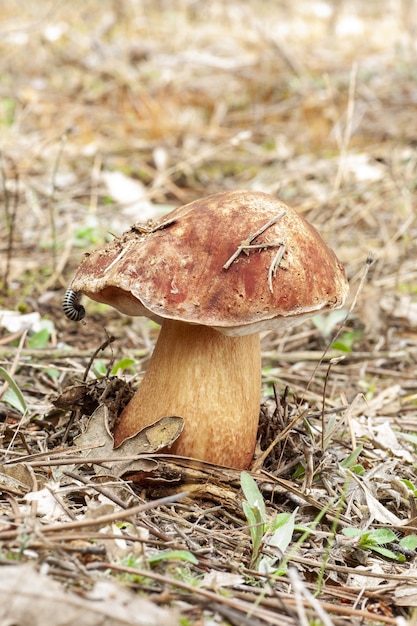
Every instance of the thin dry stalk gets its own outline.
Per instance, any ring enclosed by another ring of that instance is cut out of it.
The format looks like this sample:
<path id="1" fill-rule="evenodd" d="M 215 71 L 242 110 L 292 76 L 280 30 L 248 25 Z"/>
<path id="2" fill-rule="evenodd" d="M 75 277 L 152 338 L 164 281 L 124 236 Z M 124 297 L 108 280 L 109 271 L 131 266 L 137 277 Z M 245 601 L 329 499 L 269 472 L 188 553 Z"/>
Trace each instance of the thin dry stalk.
<path id="1" fill-rule="evenodd" d="M 354 117 L 356 85 L 358 69 L 358 63 L 354 62 L 351 69 L 348 94 L 348 102 L 346 114 L 346 123 L 342 141 L 338 167 L 333 188 L 334 193 L 339 191 L 342 183 L 345 171 L 347 155 L 350 141 L 352 134 Z"/>
<path id="2" fill-rule="evenodd" d="M 285 242 L 267 242 L 260 244 L 253 244 L 252 242 L 261 234 L 277 222 L 280 218 L 284 216 L 286 212 L 282 211 L 257 230 L 257 231 L 251 234 L 244 240 L 240 243 L 236 250 L 223 266 L 223 269 L 227 270 L 242 252 L 248 253 L 246 252 L 252 249 L 266 249 L 266 248 L 279 246 L 283 250 L 278 262 L 274 257 L 271 265 L 272 269 L 270 269 L 269 273 L 275 273 L 276 269 L 279 265 L 279 263 L 285 251 Z"/>
<path id="3" fill-rule="evenodd" d="M 11 263 L 15 242 L 15 234 L 18 210 L 19 202 L 19 178 L 16 170 L 14 181 L 14 194 L 12 195 L 9 191 L 8 187 L 3 153 L 0 151 L 0 170 L 1 174 L 4 198 L 5 223 L 7 228 L 6 262 L 4 266 L 1 290 L 2 292 L 7 293 L 9 286 L 9 278 Z"/>

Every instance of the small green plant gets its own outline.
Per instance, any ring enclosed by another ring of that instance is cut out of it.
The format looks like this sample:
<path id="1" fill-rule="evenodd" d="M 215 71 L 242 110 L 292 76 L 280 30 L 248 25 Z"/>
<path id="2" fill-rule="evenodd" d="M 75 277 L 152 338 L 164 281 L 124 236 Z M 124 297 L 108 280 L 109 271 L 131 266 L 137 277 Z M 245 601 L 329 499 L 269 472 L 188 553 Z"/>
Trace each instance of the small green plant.
<path id="1" fill-rule="evenodd" d="M 406 479 L 401 479 L 401 481 L 410 491 L 413 496 L 413 497 L 417 497 L 417 488 L 410 480 Z"/>
<path id="2" fill-rule="evenodd" d="M 154 565 L 160 562 L 172 560 L 189 562 L 190 563 L 197 565 L 198 561 L 194 555 L 190 552 L 186 550 L 164 550 L 166 551 L 161 551 L 154 555 L 150 556 L 147 560 L 150 565 Z"/>
<path id="3" fill-rule="evenodd" d="M 128 358 L 123 358 L 115 363 L 112 368 L 110 372 L 110 376 L 116 376 L 119 371 L 126 371 L 134 374 L 135 370 L 136 360 Z M 93 371 L 97 378 L 104 377 L 108 375 L 108 370 L 107 365 L 105 361 L 101 359 L 96 359 L 93 367 Z"/>
<path id="4" fill-rule="evenodd" d="M 341 530 L 346 537 L 357 540 L 356 546 L 364 550 L 370 550 L 386 558 L 400 562 L 404 562 L 406 558 L 403 554 L 398 554 L 389 548 L 385 547 L 387 544 L 396 543 L 403 548 L 410 550 L 414 550 L 417 545 L 417 535 L 409 535 L 398 541 L 397 535 L 390 529 L 384 528 L 380 528 L 372 530 L 364 530 L 352 527 L 348 527 Z"/>
<path id="5" fill-rule="evenodd" d="M 7 403 L 20 413 L 25 416 L 28 410 L 26 402 L 22 393 L 19 387 L 12 376 L 7 372 L 4 368 L 0 367 L 0 378 L 2 378 L 7 382 L 9 386 L 6 391 L 1 398 L 3 402 Z"/>
<path id="6" fill-rule="evenodd" d="M 77 229 L 76 230 L 74 236 L 74 246 L 80 248 L 85 248 L 90 246 L 95 245 L 99 242 L 99 238 L 97 234 L 98 230 L 98 225 L 96 220 L 90 220 L 90 223 L 84 225 Z"/>
<path id="7" fill-rule="evenodd" d="M 96 359 L 93 364 L 93 368 L 92 368 L 94 373 L 97 378 L 104 377 L 107 375 L 107 367 L 105 361 L 101 359 Z"/>
<path id="8" fill-rule="evenodd" d="M 324 339 L 328 339 L 332 335 L 336 328 L 341 323 L 346 319 L 348 313 L 347 310 L 342 308 L 342 309 L 335 310 L 325 316 L 320 314 L 316 315 L 311 318 L 314 325 L 317 328 Z"/>
<path id="9" fill-rule="evenodd" d="M 52 321 L 47 319 L 42 319 L 38 325 L 38 330 L 32 334 L 30 336 L 27 340 L 28 347 L 34 349 L 42 349 L 47 347 L 50 340 L 51 336 L 55 329 Z"/>
<path id="10" fill-rule="evenodd" d="M 46 368 L 44 371 L 45 374 L 55 381 L 59 379 L 61 373 L 60 373 L 59 369 L 51 367 L 50 368 Z"/>
<path id="11" fill-rule="evenodd" d="M 15 113 L 16 103 L 14 99 L 7 97 L 3 97 L 0 102 L 0 107 L 1 113 L 0 118 L 2 126 L 12 126 L 15 118 Z"/>
<path id="12" fill-rule="evenodd" d="M 357 475 L 361 476 L 365 474 L 365 469 L 362 465 L 357 463 L 358 458 L 362 452 L 363 448 L 363 445 L 359 445 L 344 459 L 340 463 L 341 467 L 349 469 Z"/>
<path id="13" fill-rule="evenodd" d="M 249 526 L 252 546 L 252 555 L 249 567 L 263 573 L 279 575 L 284 574 L 286 570 L 276 565 L 283 556 L 291 541 L 295 526 L 295 510 L 292 514 L 288 513 L 277 514 L 272 521 L 268 522 L 263 496 L 251 475 L 246 472 L 241 472 L 241 487 L 246 498 L 242 503 L 242 507 Z"/>
<path id="14" fill-rule="evenodd" d="M 358 387 L 360 387 L 363 391 L 364 396 L 365 400 L 369 401 L 372 399 L 376 392 L 377 388 L 377 384 L 376 380 L 369 381 L 361 379 L 358 382 Z"/>
<path id="15" fill-rule="evenodd" d="M 116 376 L 119 370 L 126 371 L 130 372 L 130 373 L 134 374 L 135 370 L 136 361 L 134 359 L 128 358 L 127 357 L 118 361 L 113 367 L 110 373 L 111 376 Z"/>
<path id="16" fill-rule="evenodd" d="M 174 568 L 175 575 L 174 576 L 176 579 L 186 583 L 194 587 L 199 587 L 200 583 L 201 575 L 197 575 L 187 564 L 198 565 L 198 560 L 192 553 L 187 550 L 163 550 L 147 557 L 147 562 L 148 566 L 152 567 L 160 563 L 179 562 L 181 563 Z"/>
<path id="17" fill-rule="evenodd" d="M 174 578 L 191 586 L 195 588 L 200 587 L 203 575 L 197 574 L 187 566 L 180 566 L 175 568 L 174 573 Z"/>
<path id="18" fill-rule="evenodd" d="M 352 352 L 354 342 L 361 339 L 363 333 L 360 331 L 352 331 L 348 332 L 342 333 L 341 337 L 331 344 L 331 348 L 335 350 L 339 350 L 339 351 L 348 353 Z"/>
<path id="19" fill-rule="evenodd" d="M 135 554 L 128 554 L 122 558 L 121 565 L 132 568 L 142 568 L 143 566 L 143 556 L 141 555 L 139 556 Z"/>
<path id="20" fill-rule="evenodd" d="M 348 311 L 345 309 L 338 309 L 325 316 L 323 315 L 317 315 L 312 317 L 312 322 L 325 340 L 329 340 L 336 330 L 336 328 L 348 318 Z M 352 351 L 354 342 L 362 337 L 362 331 L 355 330 L 342 333 L 339 338 L 339 333 L 337 333 L 338 338 L 330 345 L 331 349 L 338 350 L 342 352 L 350 353 Z"/>
<path id="21" fill-rule="evenodd" d="M 124 572 L 120 574 L 120 578 L 130 583 L 147 585 L 151 586 L 154 585 L 154 580 L 151 579 L 145 576 L 141 573 L 136 574 Z M 137 568 L 140 570 L 144 570 L 144 557 L 133 554 L 128 554 L 122 558 L 121 565 L 126 567 L 133 568 Z"/>
<path id="22" fill-rule="evenodd" d="M 292 479 L 295 480 L 305 476 L 305 469 L 304 465 L 300 462 L 295 466 L 295 468 L 292 474 Z"/>

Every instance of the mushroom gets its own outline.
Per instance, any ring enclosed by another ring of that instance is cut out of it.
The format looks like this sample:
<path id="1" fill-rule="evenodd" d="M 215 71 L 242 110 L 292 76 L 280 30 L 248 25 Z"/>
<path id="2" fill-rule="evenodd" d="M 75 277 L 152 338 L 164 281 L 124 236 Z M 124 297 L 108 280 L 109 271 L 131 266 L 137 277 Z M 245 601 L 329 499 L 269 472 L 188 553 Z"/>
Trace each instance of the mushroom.
<path id="1" fill-rule="evenodd" d="M 81 292 L 93 300 L 113 306 L 122 313 L 133 316 L 144 315 L 161 324 L 160 334 L 147 370 L 138 390 L 117 419 L 113 432 L 115 447 L 164 416 L 177 415 L 185 419 L 183 432 L 170 448 L 170 452 L 236 468 L 247 468 L 253 457 L 258 427 L 261 379 L 260 331 L 290 327 L 315 314 L 341 307 L 349 290 L 343 267 L 316 230 L 301 215 L 272 196 L 261 192 L 236 190 L 221 193 L 197 200 L 174 210 L 158 222 L 148 227 L 137 225 L 102 248 L 86 256 L 74 276 L 70 289 L 77 294 Z"/>

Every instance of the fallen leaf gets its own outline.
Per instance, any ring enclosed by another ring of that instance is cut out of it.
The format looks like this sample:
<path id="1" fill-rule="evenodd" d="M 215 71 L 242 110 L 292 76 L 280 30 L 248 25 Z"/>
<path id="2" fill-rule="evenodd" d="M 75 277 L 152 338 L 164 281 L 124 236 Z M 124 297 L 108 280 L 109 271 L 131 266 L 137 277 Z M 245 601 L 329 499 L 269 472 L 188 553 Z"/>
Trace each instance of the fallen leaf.
<path id="1" fill-rule="evenodd" d="M 360 564 L 353 569 L 353 573 L 348 576 L 348 581 L 349 587 L 360 589 L 364 587 L 364 582 L 366 578 L 367 573 L 371 572 L 374 574 L 381 574 L 381 578 L 372 577 L 372 586 L 376 586 L 381 584 L 385 582 L 384 571 L 383 566 L 379 562 L 375 562 L 370 565 L 365 566 Z M 359 575 L 361 571 L 364 572 L 363 575 Z"/>
<path id="2" fill-rule="evenodd" d="M 200 582 L 201 587 L 209 589 L 216 590 L 215 591 L 221 588 L 234 587 L 244 584 L 245 580 L 243 576 L 234 573 L 224 572 L 212 570 L 204 575 L 203 579 Z"/>
<path id="3" fill-rule="evenodd" d="M 16 495 L 22 495 L 28 492 L 33 486 L 33 482 L 31 474 L 27 466 L 21 463 L 18 463 L 12 466 L 0 465 L 0 488 L 5 491 L 7 491 Z"/>
<path id="4" fill-rule="evenodd" d="M 74 441 L 77 446 L 91 448 L 81 453 L 86 459 L 90 456 L 103 459 L 103 464 L 94 466 L 97 474 L 109 474 L 109 470 L 112 475 L 119 477 L 128 472 L 151 471 L 157 464 L 151 460 L 140 458 L 140 455 L 153 453 L 165 447 L 171 446 L 181 433 L 184 425 L 183 417 L 173 416 L 165 416 L 153 424 L 145 428 L 134 436 L 126 440 L 115 450 L 113 438 L 109 430 L 108 421 L 108 408 L 104 405 L 100 405 L 90 418 L 85 432 L 77 436 Z M 119 459 L 126 456 L 126 461 Z"/>
<path id="5" fill-rule="evenodd" d="M 405 522 L 398 517 L 388 509 L 371 493 L 371 489 L 367 482 L 354 474 L 355 473 L 350 473 L 350 475 L 357 484 L 364 494 L 369 513 L 368 525 L 374 520 L 376 520 L 382 524 L 397 526 L 404 524 Z"/>
<path id="6" fill-rule="evenodd" d="M 378 442 L 384 451 L 389 450 L 394 456 L 402 458 L 405 461 L 411 464 L 413 463 L 413 456 L 410 451 L 404 448 L 398 438 L 389 421 L 390 420 L 385 420 L 385 421 L 373 427 L 372 431 L 376 441 Z"/>
<path id="7" fill-rule="evenodd" d="M 166 417 L 162 418 L 152 425 L 144 429 L 138 433 L 146 446 L 149 446 L 153 449 L 149 451 L 156 451 L 165 447 L 171 446 L 181 433 L 183 428 L 184 422 L 183 418 L 174 416 Z"/>

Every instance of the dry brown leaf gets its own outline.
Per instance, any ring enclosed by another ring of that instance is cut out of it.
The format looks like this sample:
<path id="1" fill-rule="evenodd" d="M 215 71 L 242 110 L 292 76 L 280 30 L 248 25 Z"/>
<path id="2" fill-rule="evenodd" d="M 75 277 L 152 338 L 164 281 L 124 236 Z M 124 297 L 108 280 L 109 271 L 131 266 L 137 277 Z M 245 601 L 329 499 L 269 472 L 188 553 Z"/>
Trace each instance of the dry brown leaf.
<path id="1" fill-rule="evenodd" d="M 0 568 L 0 626 L 8 626 L 13 623 L 22 626 L 44 626 L 50 624 L 57 626 L 67 626 L 72 623 L 81 626 L 161 626 L 175 626 L 178 622 L 174 612 L 157 606 L 150 601 L 139 597 L 132 592 L 109 581 L 101 581 L 96 583 L 92 591 L 85 597 L 64 591 L 59 584 L 47 576 L 39 573 L 33 566 L 25 564 Z"/>
<path id="2" fill-rule="evenodd" d="M 211 589 L 215 590 L 230 587 L 234 587 L 239 585 L 243 585 L 245 581 L 244 577 L 239 574 L 212 570 L 206 573 L 200 583 L 203 588 Z"/>
<path id="3" fill-rule="evenodd" d="M 19 463 L 12 466 L 0 465 L 0 488 L 5 491 L 18 495 L 22 495 L 28 492 L 33 486 L 32 476 L 28 468 L 23 463 Z"/>
<path id="4" fill-rule="evenodd" d="M 364 480 L 352 473 L 350 475 L 362 491 L 365 497 L 369 517 L 368 524 L 370 524 L 375 520 L 381 523 L 395 526 L 399 526 L 406 523 L 388 509 L 371 493 L 371 489 L 366 480 Z"/>
<path id="5" fill-rule="evenodd" d="M 89 421 L 85 432 L 77 436 L 74 441 L 77 446 L 91 448 L 82 453 L 85 457 L 93 456 L 97 458 L 103 458 L 102 466 L 95 465 L 97 474 L 111 474 L 119 477 L 127 472 L 140 471 L 151 471 L 156 464 L 149 459 L 133 458 L 145 454 L 153 453 L 163 448 L 171 446 L 182 432 L 184 421 L 182 417 L 174 416 L 166 416 L 141 431 L 131 438 L 126 440 L 115 451 L 113 439 L 108 426 L 108 408 L 101 404 L 94 412 Z M 119 459 L 125 456 L 127 461 Z"/>
<path id="6" fill-rule="evenodd" d="M 390 454 L 400 458 L 404 461 L 411 464 L 413 463 L 413 456 L 411 452 L 404 447 L 405 441 L 400 441 L 398 438 L 396 433 L 392 427 L 394 425 L 387 419 L 372 428 L 372 433 L 375 438 L 375 440 L 381 447 L 382 451 L 381 455 L 386 453 L 388 450 Z"/>

